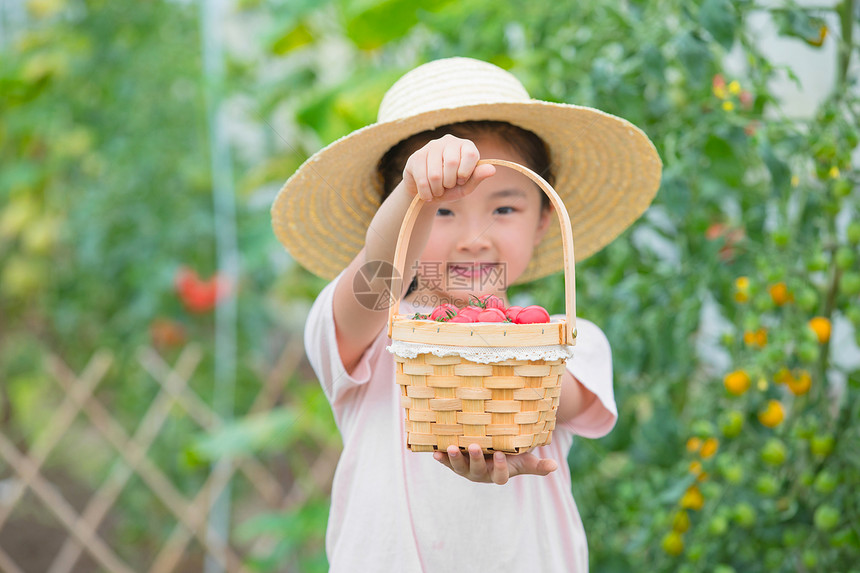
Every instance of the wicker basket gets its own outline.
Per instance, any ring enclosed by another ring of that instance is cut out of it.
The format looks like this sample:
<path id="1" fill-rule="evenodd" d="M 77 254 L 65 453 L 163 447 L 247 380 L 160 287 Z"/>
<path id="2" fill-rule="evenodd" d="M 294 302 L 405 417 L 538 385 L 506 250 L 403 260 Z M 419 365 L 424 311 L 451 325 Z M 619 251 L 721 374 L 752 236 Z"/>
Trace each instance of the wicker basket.
<path id="1" fill-rule="evenodd" d="M 472 443 L 480 445 L 484 452 L 522 453 L 533 447 L 550 444 L 566 360 L 541 360 L 511 359 L 489 364 L 474 362 L 460 356 L 437 356 L 427 352 L 410 359 L 396 355 L 396 381 L 401 389 L 401 403 L 404 408 L 408 447 L 413 451 L 424 452 L 447 449 L 452 444 L 464 450 Z M 509 348 L 575 344 L 575 287 L 573 237 L 567 210 L 553 188 L 536 173 L 516 163 L 496 159 L 480 161 L 514 169 L 533 179 L 550 199 L 560 222 L 564 253 L 565 299 L 566 315 L 560 321 L 542 324 L 485 323 L 454 323 L 417 320 L 397 313 L 403 288 L 402 280 L 409 240 L 422 200 L 416 196 L 406 214 L 397 242 L 394 265 L 397 271 L 392 289 L 394 300 L 389 312 L 389 336 L 394 341 L 461 347 L 504 347 Z"/>

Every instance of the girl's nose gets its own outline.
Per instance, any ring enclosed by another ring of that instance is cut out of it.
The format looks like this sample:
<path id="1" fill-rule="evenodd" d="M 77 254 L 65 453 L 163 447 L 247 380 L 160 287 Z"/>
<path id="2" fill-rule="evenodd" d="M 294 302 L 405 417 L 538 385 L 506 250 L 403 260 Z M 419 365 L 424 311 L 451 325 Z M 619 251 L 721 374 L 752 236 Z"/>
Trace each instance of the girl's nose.
<path id="1" fill-rule="evenodd" d="M 492 222 L 487 223 L 478 221 L 473 221 L 464 226 L 460 232 L 457 243 L 457 247 L 458 251 L 466 253 L 479 253 L 488 250 L 491 246 L 491 228 Z"/>

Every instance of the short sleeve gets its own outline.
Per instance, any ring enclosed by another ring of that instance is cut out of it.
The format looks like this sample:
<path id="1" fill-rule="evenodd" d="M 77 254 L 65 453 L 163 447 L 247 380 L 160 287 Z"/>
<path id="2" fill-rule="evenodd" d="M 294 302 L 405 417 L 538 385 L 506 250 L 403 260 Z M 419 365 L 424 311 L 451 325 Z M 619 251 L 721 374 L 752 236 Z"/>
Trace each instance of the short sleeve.
<path id="1" fill-rule="evenodd" d="M 588 438 L 598 438 L 606 435 L 614 426 L 617 419 L 617 409 L 614 396 L 611 348 L 608 340 L 602 330 L 596 325 L 588 320 L 577 318 L 576 322 L 577 332 L 576 344 L 573 350 L 573 357 L 567 361 L 567 368 L 584 387 L 596 395 L 597 399 L 584 412 L 560 425 L 578 435 Z"/>
<path id="2" fill-rule="evenodd" d="M 340 356 L 337 342 L 333 311 L 333 301 L 335 288 L 343 273 L 340 274 L 320 292 L 310 309 L 304 331 L 304 343 L 309 362 L 319 380 L 325 394 L 337 414 L 341 402 L 348 397 L 350 391 L 368 382 L 371 378 L 373 365 L 384 348 L 384 337 L 380 336 L 375 339 L 363 354 L 352 374 L 347 373 Z"/>

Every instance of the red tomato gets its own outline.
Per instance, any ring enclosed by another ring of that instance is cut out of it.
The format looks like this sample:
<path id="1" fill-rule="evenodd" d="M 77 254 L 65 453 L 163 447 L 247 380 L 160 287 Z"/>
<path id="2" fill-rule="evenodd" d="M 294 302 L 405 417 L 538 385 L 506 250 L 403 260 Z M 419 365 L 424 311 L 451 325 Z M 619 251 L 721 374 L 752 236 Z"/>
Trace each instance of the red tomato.
<path id="1" fill-rule="evenodd" d="M 468 323 L 477 322 L 472 318 L 462 314 L 458 314 L 460 315 L 455 316 L 447 321 L 453 323 Z"/>
<path id="2" fill-rule="evenodd" d="M 175 286 L 179 296 L 187 310 L 194 313 L 204 313 L 212 310 L 218 303 L 230 291 L 230 284 L 226 279 L 217 274 L 206 280 L 201 280 L 196 271 L 183 267 L 178 270 L 175 281 Z"/>
<path id="3" fill-rule="evenodd" d="M 525 324 L 546 323 L 550 322 L 549 313 L 541 305 L 532 305 L 524 308 L 518 313 L 515 322 L 519 324 Z"/>
<path id="4" fill-rule="evenodd" d="M 430 315 L 430 319 L 435 321 L 441 318 L 444 320 L 447 320 L 457 315 L 458 311 L 457 307 L 455 305 L 448 303 L 442 303 L 435 308 Z"/>
<path id="5" fill-rule="evenodd" d="M 505 314 L 507 318 L 516 323 L 516 318 L 519 313 L 524 308 L 520 306 L 510 306 L 505 310 Z"/>
<path id="6" fill-rule="evenodd" d="M 503 300 L 497 296 L 493 295 L 487 295 L 480 298 L 485 308 L 496 308 L 505 311 L 505 306 Z"/>
<path id="7" fill-rule="evenodd" d="M 473 319 L 476 319 L 477 315 L 485 309 L 479 307 L 470 305 L 464 308 L 458 312 L 458 316 L 466 316 Z"/>
<path id="8" fill-rule="evenodd" d="M 497 308 L 487 308 L 480 313 L 477 317 L 477 322 L 503 322 L 507 319 L 503 311 Z"/>

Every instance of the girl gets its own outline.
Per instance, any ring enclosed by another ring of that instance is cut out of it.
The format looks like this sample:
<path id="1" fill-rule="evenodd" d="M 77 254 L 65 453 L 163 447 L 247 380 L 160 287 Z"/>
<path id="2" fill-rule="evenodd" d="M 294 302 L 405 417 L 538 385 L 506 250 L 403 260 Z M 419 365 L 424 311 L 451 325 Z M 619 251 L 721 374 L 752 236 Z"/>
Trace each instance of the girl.
<path id="1" fill-rule="evenodd" d="M 567 457 L 574 434 L 595 439 L 606 434 L 616 422 L 609 343 L 596 325 L 578 318 L 575 357 L 567 362 L 551 444 L 524 454 L 484 456 L 477 445 L 430 454 L 412 453 L 406 448 L 403 416 L 386 329 L 395 244 L 407 209 L 416 194 L 424 200 L 407 252 L 407 289 L 399 309 L 401 313 L 427 312 L 439 303 L 467 299 L 469 295 L 494 294 L 506 302 L 508 285 L 532 280 L 561 269 L 563 261 L 557 220 L 545 195 L 524 174 L 478 162 L 480 158 L 507 159 L 531 168 L 553 184 L 569 211 L 579 261 L 603 247 L 641 215 L 655 195 L 662 166 L 648 138 L 628 122 L 589 108 L 531 100 L 517 78 L 493 65 L 465 58 L 451 58 L 422 65 L 399 79 L 383 98 L 377 123 L 350 134 L 314 155 L 287 181 L 272 207 L 275 234 L 301 264 L 332 281 L 323 289 L 309 313 L 305 334 L 306 351 L 334 412 L 345 445 L 334 478 L 326 544 L 331 571 L 470 571 L 482 566 L 501 571 L 587 571 L 586 537 L 572 496 Z"/>

